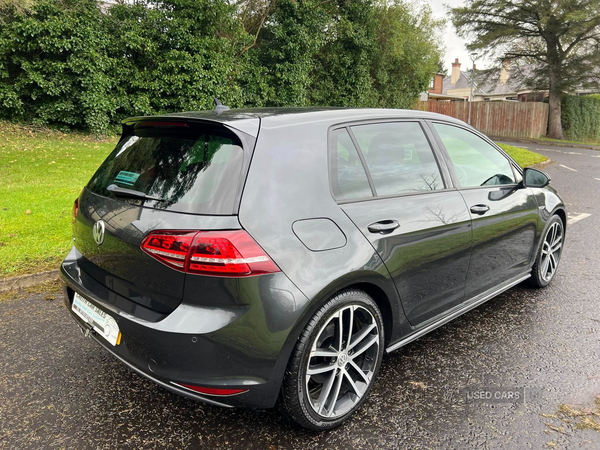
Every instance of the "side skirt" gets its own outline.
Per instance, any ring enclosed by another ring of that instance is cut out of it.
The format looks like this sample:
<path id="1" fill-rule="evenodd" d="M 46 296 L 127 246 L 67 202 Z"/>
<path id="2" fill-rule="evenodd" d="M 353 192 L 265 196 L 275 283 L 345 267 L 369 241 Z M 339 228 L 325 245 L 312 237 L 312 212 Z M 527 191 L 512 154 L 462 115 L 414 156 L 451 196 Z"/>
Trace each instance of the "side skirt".
<path id="1" fill-rule="evenodd" d="M 470 300 L 455 308 L 440 319 L 423 327 L 404 338 L 389 346 L 386 350 L 389 353 L 419 338 L 445 324 L 496 296 L 527 279 L 531 277 L 530 272 L 511 279 L 499 286 L 482 293 L 474 297 Z"/>

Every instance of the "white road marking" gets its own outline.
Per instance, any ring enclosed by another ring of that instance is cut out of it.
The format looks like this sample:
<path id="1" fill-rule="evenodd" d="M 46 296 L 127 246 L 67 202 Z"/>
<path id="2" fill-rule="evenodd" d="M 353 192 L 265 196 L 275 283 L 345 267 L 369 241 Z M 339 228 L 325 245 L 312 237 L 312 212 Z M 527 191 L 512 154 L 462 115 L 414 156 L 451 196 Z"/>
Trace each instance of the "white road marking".
<path id="1" fill-rule="evenodd" d="M 600 158 L 600 155 L 588 155 L 592 157 Z"/>
<path id="2" fill-rule="evenodd" d="M 561 151 L 553 149 L 543 148 L 539 148 L 540 151 L 558 152 L 562 153 Z"/>
<path id="3" fill-rule="evenodd" d="M 582 155 L 582 153 L 576 152 L 566 152 L 567 154 Z"/>
<path id="4" fill-rule="evenodd" d="M 596 178 L 594 179 L 600 181 L 600 178 Z"/>
<path id="5" fill-rule="evenodd" d="M 577 214 L 573 213 L 569 213 L 568 216 L 567 224 L 569 225 L 573 225 L 573 224 L 590 216 L 592 215 L 588 213 L 581 213 Z"/>
<path id="6" fill-rule="evenodd" d="M 569 170 L 577 172 L 577 170 L 561 164 L 559 164 L 559 166 Z"/>

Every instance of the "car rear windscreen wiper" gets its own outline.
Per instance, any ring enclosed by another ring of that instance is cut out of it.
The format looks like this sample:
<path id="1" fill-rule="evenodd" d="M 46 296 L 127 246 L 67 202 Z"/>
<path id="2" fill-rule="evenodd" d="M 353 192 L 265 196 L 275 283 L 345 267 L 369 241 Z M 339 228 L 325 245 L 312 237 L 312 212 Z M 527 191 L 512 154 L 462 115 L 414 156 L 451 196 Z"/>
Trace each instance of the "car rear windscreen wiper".
<path id="1" fill-rule="evenodd" d="M 106 188 L 109 192 L 118 197 L 128 197 L 141 199 L 146 200 L 162 201 L 162 199 L 152 196 L 146 194 L 140 191 L 124 188 L 118 186 L 113 183 Z"/>

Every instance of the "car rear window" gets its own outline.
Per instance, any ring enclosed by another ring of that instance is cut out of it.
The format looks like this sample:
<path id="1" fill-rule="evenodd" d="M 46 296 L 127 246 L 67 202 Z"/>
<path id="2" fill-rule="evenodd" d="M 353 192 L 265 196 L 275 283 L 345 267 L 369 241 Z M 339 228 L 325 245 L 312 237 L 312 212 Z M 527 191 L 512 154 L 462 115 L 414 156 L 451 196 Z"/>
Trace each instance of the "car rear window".
<path id="1" fill-rule="evenodd" d="M 100 167 L 88 185 L 89 190 L 103 196 L 114 196 L 107 188 L 112 185 L 145 194 L 158 200 L 119 196 L 120 200 L 153 208 L 192 213 L 224 215 L 233 213 L 243 164 L 243 152 L 242 145 L 237 136 L 225 128 L 173 122 L 160 123 L 149 122 L 136 124 L 133 128 L 128 129 L 114 150 Z"/>

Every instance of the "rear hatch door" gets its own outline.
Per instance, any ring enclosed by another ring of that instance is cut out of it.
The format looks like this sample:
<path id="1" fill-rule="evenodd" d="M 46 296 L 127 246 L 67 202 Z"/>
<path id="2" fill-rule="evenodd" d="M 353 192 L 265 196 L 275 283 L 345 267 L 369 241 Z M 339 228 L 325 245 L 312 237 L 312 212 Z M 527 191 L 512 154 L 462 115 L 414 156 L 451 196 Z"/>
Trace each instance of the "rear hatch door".
<path id="1" fill-rule="evenodd" d="M 237 214 L 241 192 L 252 150 L 253 138 L 217 123 L 176 119 L 145 119 L 125 126 L 122 138 L 83 191 L 79 199 L 79 208 L 74 227 L 75 246 L 81 254 L 80 267 L 90 277 L 118 294 L 155 311 L 168 314 L 178 306 L 183 297 L 185 273 L 173 269 L 144 253 L 140 247 L 145 236 L 152 230 L 223 230 L 240 229 Z"/>

